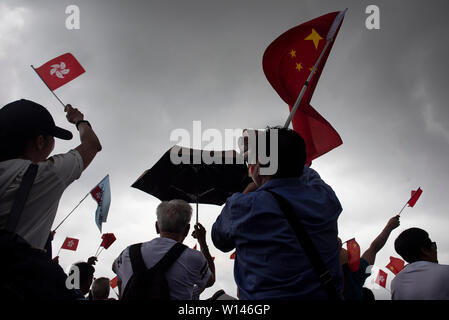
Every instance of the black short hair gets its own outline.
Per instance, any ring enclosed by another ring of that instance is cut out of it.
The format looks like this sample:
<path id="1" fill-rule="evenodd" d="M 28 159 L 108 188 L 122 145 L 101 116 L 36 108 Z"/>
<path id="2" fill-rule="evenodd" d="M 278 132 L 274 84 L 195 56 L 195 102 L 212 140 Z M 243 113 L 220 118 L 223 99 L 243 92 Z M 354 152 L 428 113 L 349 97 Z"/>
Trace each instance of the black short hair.
<path id="1" fill-rule="evenodd" d="M 303 174 L 303 170 L 306 160 L 306 148 L 304 139 L 296 132 L 292 129 L 281 127 L 266 127 L 266 148 L 267 156 L 270 156 L 270 136 L 276 129 L 278 137 L 278 166 L 277 171 L 273 176 L 273 178 L 282 178 L 299 177 Z"/>
<path id="2" fill-rule="evenodd" d="M 396 252 L 403 258 L 406 262 L 411 263 L 421 260 L 421 248 L 431 248 L 431 241 L 428 234 L 425 230 L 418 228 L 409 228 L 401 233 L 396 239 L 394 244 Z"/>

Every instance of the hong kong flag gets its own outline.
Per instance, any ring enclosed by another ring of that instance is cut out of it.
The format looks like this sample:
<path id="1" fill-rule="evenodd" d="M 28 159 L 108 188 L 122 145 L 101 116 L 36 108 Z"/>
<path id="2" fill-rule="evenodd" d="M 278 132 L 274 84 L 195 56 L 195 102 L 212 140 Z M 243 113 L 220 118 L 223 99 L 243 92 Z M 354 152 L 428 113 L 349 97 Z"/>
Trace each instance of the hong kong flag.
<path id="1" fill-rule="evenodd" d="M 74 79 L 85 72 L 84 68 L 80 64 L 71 53 L 66 53 L 47 62 L 41 66 L 35 69 L 35 70 L 48 87 L 52 91 L 60 87 Z"/>
<path id="2" fill-rule="evenodd" d="M 377 277 L 375 281 L 376 283 L 385 288 L 386 288 L 387 274 L 387 273 L 382 270 L 379 269 L 379 272 Z"/>
<path id="3" fill-rule="evenodd" d="M 338 133 L 310 104 L 312 96 L 332 47 L 334 40 L 337 35 L 344 17 L 345 11 L 329 13 L 292 28 L 281 35 L 268 46 L 263 57 L 263 70 L 269 82 L 282 99 L 290 106 L 290 112 L 303 87 L 307 86 L 300 104 L 292 120 L 293 129 L 305 139 L 308 165 L 314 159 L 342 144 L 342 141 Z M 307 81 L 320 56 L 321 58 L 310 81 Z"/>
<path id="4" fill-rule="evenodd" d="M 96 201 L 98 205 L 95 216 L 95 220 L 97 225 L 101 233 L 102 227 L 102 223 L 107 221 L 107 218 L 111 200 L 111 196 L 109 178 L 108 174 L 100 183 L 91 190 L 91 194 L 92 198 Z"/>
<path id="5" fill-rule="evenodd" d="M 79 241 L 79 239 L 72 238 L 68 237 L 67 236 L 63 244 L 62 245 L 61 249 L 71 250 L 76 251 Z"/>
<path id="6" fill-rule="evenodd" d="M 106 248 L 104 249 L 108 249 L 111 245 L 116 239 L 115 235 L 112 233 L 107 233 L 103 234 L 101 238 L 102 238 L 102 242 L 101 242 L 100 246 Z"/>

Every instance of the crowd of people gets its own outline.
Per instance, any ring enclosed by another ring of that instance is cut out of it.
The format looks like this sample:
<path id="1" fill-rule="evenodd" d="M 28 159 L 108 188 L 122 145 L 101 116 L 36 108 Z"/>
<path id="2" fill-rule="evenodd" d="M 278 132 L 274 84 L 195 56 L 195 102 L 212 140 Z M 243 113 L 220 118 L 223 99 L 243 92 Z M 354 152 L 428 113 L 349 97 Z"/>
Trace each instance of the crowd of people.
<path id="1" fill-rule="evenodd" d="M 384 246 L 392 231 L 400 225 L 399 216 L 392 217 L 381 232 L 361 256 L 357 271 L 348 267 L 348 255 L 338 234 L 338 220 L 343 208 L 332 188 L 324 182 L 316 171 L 306 165 L 306 151 L 304 139 L 293 130 L 280 128 L 267 128 L 266 135 L 276 130 L 278 138 L 278 169 L 273 175 L 264 175 L 264 165 L 258 161 L 248 164 L 248 171 L 253 180 L 244 191 L 231 195 L 210 230 L 213 246 L 224 252 L 235 250 L 234 276 L 238 291 L 234 297 L 220 290 L 209 299 L 271 300 L 374 300 L 374 295 L 364 284 L 378 253 Z M 68 105 L 65 109 L 67 120 L 77 127 L 81 144 L 67 153 L 50 156 L 54 148 L 56 138 L 70 140 L 73 134 L 55 125 L 50 113 L 42 105 L 23 99 L 11 103 L 0 109 L 0 249 L 5 258 L 0 270 L 6 276 L 0 285 L 0 295 L 6 299 L 81 299 L 104 300 L 109 298 L 110 279 L 103 277 L 94 279 L 96 257 L 74 264 L 73 274 L 67 275 L 51 255 L 51 229 L 60 199 L 65 189 L 82 174 L 102 148 L 100 142 L 90 124 L 79 110 Z M 182 244 L 190 232 L 191 206 L 183 200 L 162 201 L 157 208 L 155 229 L 160 236 L 145 243 L 133 244 L 124 249 L 111 265 L 116 276 L 120 300 L 153 299 L 197 300 L 205 288 L 211 287 L 220 276 L 216 274 L 214 262 L 208 248 L 205 229 L 199 222 L 193 226 L 192 236 L 198 240 L 200 251 L 192 249 Z M 411 228 L 402 232 L 394 242 L 395 251 L 408 263 L 391 283 L 392 300 L 436 299 L 449 300 L 449 266 L 438 263 L 436 243 L 431 240 L 427 232 L 419 228 Z M 75 274 L 78 278 L 78 287 L 72 289 L 68 284 Z"/>

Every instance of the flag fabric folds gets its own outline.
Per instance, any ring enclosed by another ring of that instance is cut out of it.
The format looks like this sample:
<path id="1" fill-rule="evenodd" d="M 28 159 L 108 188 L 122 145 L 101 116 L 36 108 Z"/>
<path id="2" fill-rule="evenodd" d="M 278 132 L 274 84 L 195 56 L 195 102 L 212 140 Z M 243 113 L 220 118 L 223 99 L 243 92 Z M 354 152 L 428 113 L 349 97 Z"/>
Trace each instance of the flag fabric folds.
<path id="1" fill-rule="evenodd" d="M 116 239 L 115 235 L 112 233 L 104 233 L 101 238 L 103 239 L 100 245 L 100 246 L 106 248 L 104 249 L 108 249 L 111 245 Z"/>
<path id="2" fill-rule="evenodd" d="M 114 278 L 110 280 L 110 284 L 111 288 L 115 289 L 113 288 L 117 287 L 117 284 L 118 278 L 116 275 Z"/>
<path id="3" fill-rule="evenodd" d="M 35 70 L 48 87 L 52 91 L 60 87 L 74 79 L 85 72 L 84 68 L 81 65 L 71 53 L 66 53 L 47 62 L 41 66 L 35 69 Z"/>
<path id="4" fill-rule="evenodd" d="M 333 41 L 338 33 L 342 22 L 341 12 L 333 12 L 324 15 L 292 28 L 281 35 L 268 46 L 263 57 L 263 70 L 269 82 L 282 99 L 292 108 L 326 44 L 328 34 L 333 32 L 333 38 L 328 45 L 309 83 L 299 106 L 292 120 L 293 129 L 303 137 L 306 143 L 307 159 L 308 164 L 314 159 L 342 144 L 342 140 L 336 131 L 310 104 L 311 99 L 325 64 L 333 45 Z M 341 20 L 336 19 L 341 16 Z M 330 28 L 335 28 L 330 32 Z"/>
<path id="5" fill-rule="evenodd" d="M 375 281 L 376 283 L 385 288 L 386 288 L 387 274 L 387 273 L 382 270 L 379 269 L 379 272 Z"/>
<path id="6" fill-rule="evenodd" d="M 390 256 L 390 263 L 385 267 L 395 274 L 399 273 L 404 267 L 405 263 L 402 259 L 397 258 Z"/>
<path id="7" fill-rule="evenodd" d="M 414 207 L 414 206 L 421 195 L 423 191 L 422 190 L 421 188 L 418 188 L 418 190 L 412 190 L 411 193 L 411 197 L 409 201 L 408 200 L 408 204 L 410 207 Z"/>
<path id="8" fill-rule="evenodd" d="M 349 268 L 351 272 L 355 272 L 359 269 L 360 263 L 360 248 L 358 244 L 355 239 L 355 238 L 348 240 L 346 244 L 347 244 L 348 264 Z"/>
<path id="9" fill-rule="evenodd" d="M 61 247 L 61 249 L 64 249 L 69 250 L 76 251 L 79 241 L 79 239 L 72 238 L 68 237 L 67 236 L 64 242 Z"/>
<path id="10" fill-rule="evenodd" d="M 107 218 L 111 200 L 111 196 L 109 178 L 108 174 L 100 183 L 91 190 L 91 195 L 93 199 L 97 202 L 98 206 L 95 215 L 95 221 L 100 231 L 102 231 L 102 223 L 107 221 Z"/>

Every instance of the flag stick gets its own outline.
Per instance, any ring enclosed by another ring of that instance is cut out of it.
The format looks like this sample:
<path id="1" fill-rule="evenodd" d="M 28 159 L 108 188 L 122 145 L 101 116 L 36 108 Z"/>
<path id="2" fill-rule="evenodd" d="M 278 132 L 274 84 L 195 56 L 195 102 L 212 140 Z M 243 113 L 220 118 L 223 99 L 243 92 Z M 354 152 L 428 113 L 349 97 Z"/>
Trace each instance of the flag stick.
<path id="1" fill-rule="evenodd" d="M 98 253 L 96 256 L 98 258 L 101 253 L 104 249 L 104 246 Z"/>
<path id="2" fill-rule="evenodd" d="M 339 12 L 334 21 L 328 33 L 326 38 L 326 42 L 325 46 L 322 51 L 307 79 L 303 86 L 293 107 L 284 125 L 284 128 L 288 128 L 296 111 L 297 110 L 309 83 L 315 72 L 330 43 L 332 42 L 336 31 L 342 20 L 347 10 L 347 9 Z"/>
<path id="3" fill-rule="evenodd" d="M 53 231 L 54 232 L 58 229 L 61 224 L 72 214 L 75 210 L 87 197 L 90 193 L 90 192 L 84 196 L 85 197 L 81 199 L 81 200 L 72 210 L 58 225 Z"/>
<path id="4" fill-rule="evenodd" d="M 97 254 L 101 246 L 101 242 L 100 244 L 96 251 L 94 256 L 97 256 Z"/>
<path id="5" fill-rule="evenodd" d="M 50 89 L 46 82 L 44 81 L 40 75 L 36 70 L 32 64 L 31 67 L 36 73 L 42 81 L 47 87 L 50 91 L 61 104 L 65 109 L 66 106 L 61 100 L 54 92 L 54 91 Z"/>
<path id="6" fill-rule="evenodd" d="M 62 244 L 61 246 L 56 256 L 59 256 L 60 252 L 62 248 Z"/>
<path id="7" fill-rule="evenodd" d="M 400 216 L 402 212 L 410 201 L 410 199 L 411 201 L 417 191 L 421 188 L 419 187 L 411 196 L 410 198 L 402 208 L 398 214 Z"/>
<path id="8" fill-rule="evenodd" d="M 297 110 L 302 99 L 304 95 L 308 85 L 315 72 L 315 71 L 325 52 L 331 41 L 332 40 L 328 40 L 327 39 L 326 44 L 321 53 L 315 64 L 306 81 L 303 86 L 293 107 L 284 125 L 284 128 L 288 128 L 296 111 Z"/>

